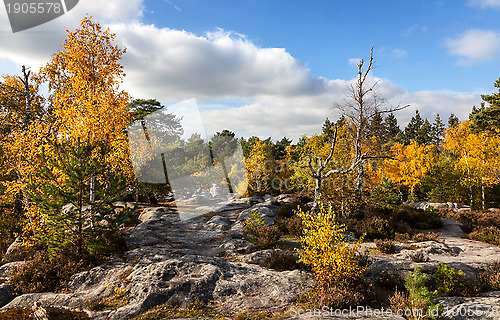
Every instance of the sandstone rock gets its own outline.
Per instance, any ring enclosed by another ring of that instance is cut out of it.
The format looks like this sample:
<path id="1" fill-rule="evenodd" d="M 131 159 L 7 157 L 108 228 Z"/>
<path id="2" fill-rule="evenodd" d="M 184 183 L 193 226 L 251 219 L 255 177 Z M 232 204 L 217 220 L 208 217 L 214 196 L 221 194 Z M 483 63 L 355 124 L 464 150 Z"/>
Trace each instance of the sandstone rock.
<path id="1" fill-rule="evenodd" d="M 269 204 L 264 203 L 260 203 L 253 206 L 252 207 L 241 212 L 235 222 L 231 228 L 231 230 L 236 231 L 242 231 L 243 223 L 250 217 L 253 212 L 257 212 L 261 216 L 263 220 L 266 225 L 270 225 L 274 223 L 275 218 L 277 215 L 277 207 Z"/>
<path id="2" fill-rule="evenodd" d="M 229 230 L 230 226 L 231 226 L 231 222 L 229 218 L 216 215 L 211 218 L 206 224 L 204 228 L 204 230 L 221 232 Z"/>
<path id="3" fill-rule="evenodd" d="M 139 216 L 139 218 L 138 218 L 140 222 L 144 222 L 152 220 L 157 220 L 161 218 L 164 215 L 168 213 L 173 213 L 173 210 L 169 208 L 163 207 L 152 207 L 148 208 L 145 208 Z"/>
<path id="4" fill-rule="evenodd" d="M 1 284 L 0 287 L 0 308 L 9 303 L 13 298 L 12 296 L 13 286 L 9 284 Z"/>
<path id="5" fill-rule="evenodd" d="M 114 311 L 106 313 L 108 319 L 129 319 L 144 312 L 151 307 L 165 303 L 186 307 L 194 301 L 208 302 L 213 301 L 224 310 L 235 312 L 247 309 L 273 308 L 289 304 L 294 301 L 314 284 L 310 274 L 297 270 L 293 271 L 279 272 L 254 265 L 230 262 L 225 259 L 192 255 L 187 255 L 153 263 L 148 259 L 141 260 L 135 264 L 126 263 L 117 259 L 87 272 L 83 272 L 73 276 L 68 287 L 73 293 L 42 293 L 28 294 L 17 297 L 0 310 L 18 307 L 31 307 L 36 300 L 43 307 L 65 307 L 81 309 L 87 308 L 89 301 L 95 301 L 114 294 L 112 289 L 120 286 L 126 289 L 126 293 L 130 300 L 129 304 Z"/>
<path id="6" fill-rule="evenodd" d="M 1 266 L 0 267 L 0 278 L 8 278 L 12 276 L 12 272 L 14 271 L 14 268 L 19 267 L 25 264 L 27 262 L 23 261 L 14 261 L 16 262 L 7 263 Z"/>
<path id="7" fill-rule="evenodd" d="M 275 201 L 282 203 L 293 203 L 293 200 L 291 196 L 292 195 L 282 194 L 275 197 Z"/>
<path id="8" fill-rule="evenodd" d="M 443 311 L 439 319 L 447 320 L 478 319 L 498 320 L 500 317 L 500 296 L 498 291 L 482 297 L 445 297 L 436 299 L 436 301 L 442 305 Z"/>
<path id="9" fill-rule="evenodd" d="M 260 264 L 264 262 L 275 252 L 279 253 L 284 251 L 280 249 L 265 249 L 267 250 L 262 250 L 254 252 L 249 254 L 241 255 L 237 256 L 237 257 L 241 262 L 257 264 Z M 298 255 L 294 252 L 292 253 L 298 257 Z"/>

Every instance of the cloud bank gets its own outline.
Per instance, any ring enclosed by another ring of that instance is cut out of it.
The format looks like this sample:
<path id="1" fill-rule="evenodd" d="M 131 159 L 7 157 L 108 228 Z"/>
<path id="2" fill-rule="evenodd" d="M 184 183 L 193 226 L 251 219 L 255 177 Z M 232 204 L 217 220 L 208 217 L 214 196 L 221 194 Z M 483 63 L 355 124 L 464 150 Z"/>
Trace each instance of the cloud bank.
<path id="1" fill-rule="evenodd" d="M 309 134 L 320 131 L 325 118 L 336 119 L 335 105 L 343 104 L 348 94 L 348 89 L 351 79 L 329 79 L 312 75 L 307 66 L 295 58 L 283 48 L 264 48 L 256 45 L 241 35 L 223 30 L 217 30 L 203 35 L 145 24 L 140 22 L 144 8 L 141 0 L 133 0 L 124 5 L 122 1 L 110 0 L 105 2 L 82 1 L 69 14 L 30 31 L 13 34 L 7 28 L 7 18 L 4 12 L 0 12 L 1 41 L 10 45 L 0 47 L 0 60 L 37 67 L 44 65 L 66 37 L 65 29 L 73 30 L 78 27 L 79 20 L 87 13 L 116 33 L 118 45 L 128 48 L 122 62 L 126 73 L 124 88 L 137 98 L 155 98 L 167 105 L 176 101 L 193 98 L 206 105 L 217 104 L 218 108 L 203 108 L 202 114 L 207 132 L 213 132 L 229 129 L 241 136 L 253 136 L 280 138 L 284 136 L 296 139 L 305 133 Z M 478 105 L 480 101 L 479 95 L 428 91 L 410 93 L 388 79 L 381 79 L 376 88 L 390 105 L 407 104 L 412 106 L 396 114 L 403 127 L 418 108 L 423 115 L 432 118 L 437 112 L 445 119 L 452 112 L 465 119 L 473 104 Z M 460 38 L 449 40 L 450 51 L 468 59 L 485 59 L 490 55 L 465 48 L 471 37 L 467 34 Z M 403 59 L 408 54 L 403 50 L 392 52 Z M 350 59 L 349 63 L 358 62 L 358 58 Z M 357 70 L 353 65 L 353 78 Z M 488 52 L 494 52 L 496 47 Z"/>

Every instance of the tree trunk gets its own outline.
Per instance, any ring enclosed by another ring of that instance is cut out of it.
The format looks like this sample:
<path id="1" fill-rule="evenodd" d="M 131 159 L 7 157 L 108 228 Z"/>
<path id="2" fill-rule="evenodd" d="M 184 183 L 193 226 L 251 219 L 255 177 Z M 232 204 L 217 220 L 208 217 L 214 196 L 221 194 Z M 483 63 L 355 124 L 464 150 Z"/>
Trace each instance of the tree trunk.
<path id="1" fill-rule="evenodd" d="M 315 189 L 314 200 L 313 205 L 311 209 L 311 212 L 316 214 L 317 213 L 319 212 L 319 200 L 321 193 L 322 181 L 323 179 L 322 178 L 317 176 L 318 177 L 314 177 L 315 179 Z"/>

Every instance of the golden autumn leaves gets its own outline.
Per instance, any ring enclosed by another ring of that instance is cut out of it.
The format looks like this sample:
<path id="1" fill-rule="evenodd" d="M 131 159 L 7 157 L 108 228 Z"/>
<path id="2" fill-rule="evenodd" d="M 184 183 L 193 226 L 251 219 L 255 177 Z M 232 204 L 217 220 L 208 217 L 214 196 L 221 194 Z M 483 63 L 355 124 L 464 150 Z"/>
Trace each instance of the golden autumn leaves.
<path id="1" fill-rule="evenodd" d="M 81 22 L 80 28 L 74 31 L 69 31 L 62 50 L 54 54 L 50 62 L 31 77 L 29 97 L 32 101 L 30 119 L 25 116 L 27 107 L 23 99 L 27 93 L 22 91 L 22 82 L 16 77 L 4 77 L 4 83 L 20 90 L 0 91 L 0 98 L 5 109 L 1 144 L 4 162 L 1 166 L 10 168 L 8 174 L 14 178 L 3 180 L 4 190 L 1 201 L 5 203 L 22 197 L 27 218 L 24 229 L 25 234 L 37 234 L 43 228 L 45 216 L 27 193 L 26 187 L 47 184 L 36 174 L 45 163 L 44 159 L 62 157 L 50 141 L 71 142 L 75 144 L 97 145 L 106 146 L 107 153 L 100 152 L 100 147 L 96 147 L 89 160 L 97 163 L 108 164 L 130 178 L 134 175 L 130 163 L 126 129 L 133 118 L 128 110 L 129 94 L 118 89 L 125 75 L 119 60 L 125 51 L 113 44 L 115 36 L 108 30 L 103 30 L 100 25 L 86 16 Z M 53 168 L 54 181 L 49 183 L 61 184 L 70 177 Z M 43 84 L 47 84 L 50 94 L 46 99 L 38 93 L 38 87 Z M 91 179 L 103 183 L 106 178 L 90 173 Z"/>

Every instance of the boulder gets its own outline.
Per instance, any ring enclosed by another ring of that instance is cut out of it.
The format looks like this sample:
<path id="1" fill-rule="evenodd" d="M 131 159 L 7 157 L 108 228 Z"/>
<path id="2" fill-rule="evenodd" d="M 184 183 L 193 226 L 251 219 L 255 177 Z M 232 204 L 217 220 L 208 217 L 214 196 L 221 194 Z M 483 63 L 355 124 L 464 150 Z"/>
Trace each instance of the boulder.
<path id="1" fill-rule="evenodd" d="M 223 310 L 234 312 L 250 309 L 258 309 L 273 308 L 287 305 L 297 300 L 304 292 L 312 287 L 314 282 L 310 274 L 299 270 L 279 272 L 255 265 L 228 261 L 222 258 L 193 255 L 182 256 L 152 263 L 150 259 L 142 259 L 134 265 L 117 259 L 88 271 L 73 276 L 68 286 L 73 291 L 69 293 L 43 293 L 27 294 L 17 297 L 0 310 L 4 310 L 17 307 L 31 307 L 36 300 L 43 307 L 60 307 L 80 309 L 87 309 L 89 302 L 112 296 L 116 287 L 123 287 L 130 300 L 129 304 L 116 310 L 106 312 L 107 320 L 130 319 L 144 312 L 150 308 L 164 303 L 186 307 L 195 300 L 206 304 L 213 302 Z"/>
<path id="2" fill-rule="evenodd" d="M 500 318 L 500 291 L 493 292 L 484 294 L 480 297 L 444 297 L 436 299 L 436 301 L 443 306 L 442 313 L 439 319 L 447 320 L 480 319 L 496 320 Z"/>
<path id="3" fill-rule="evenodd" d="M 150 208 L 145 208 L 139 216 L 138 218 L 140 222 L 144 222 L 152 220 L 156 220 L 160 219 L 164 215 L 170 213 L 170 214 L 174 213 L 172 209 L 165 207 L 148 207 Z"/>
<path id="4" fill-rule="evenodd" d="M 9 303 L 13 298 L 12 294 L 13 290 L 13 286 L 9 284 L 1 284 L 0 287 L 0 308 Z"/>
<path id="5" fill-rule="evenodd" d="M 217 215 L 215 216 L 214 216 L 208 221 L 204 227 L 205 230 L 210 231 L 223 232 L 228 230 L 231 226 L 231 222 L 228 218 Z"/>
<path id="6" fill-rule="evenodd" d="M 7 278 L 11 277 L 13 272 L 15 268 L 22 266 L 27 262 L 24 261 L 14 261 L 16 262 L 7 263 L 1 266 L 0 267 L 0 278 Z"/>
<path id="7" fill-rule="evenodd" d="M 251 214 L 255 212 L 259 214 L 263 220 L 266 225 L 270 225 L 274 223 L 275 218 L 277 215 L 277 207 L 268 203 L 260 203 L 253 206 L 252 207 L 241 212 L 235 222 L 231 228 L 232 231 L 242 231 L 243 224 L 247 219 L 251 217 Z"/>

